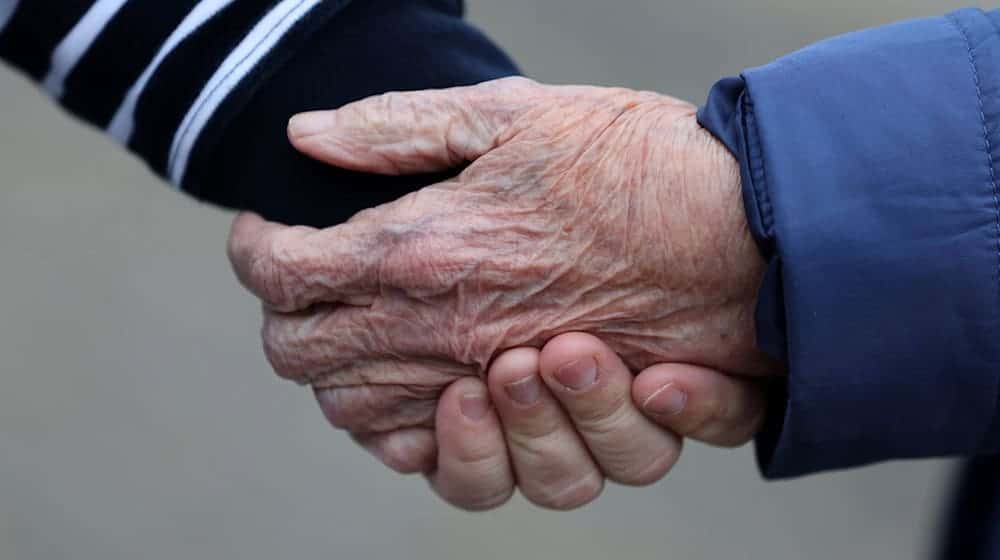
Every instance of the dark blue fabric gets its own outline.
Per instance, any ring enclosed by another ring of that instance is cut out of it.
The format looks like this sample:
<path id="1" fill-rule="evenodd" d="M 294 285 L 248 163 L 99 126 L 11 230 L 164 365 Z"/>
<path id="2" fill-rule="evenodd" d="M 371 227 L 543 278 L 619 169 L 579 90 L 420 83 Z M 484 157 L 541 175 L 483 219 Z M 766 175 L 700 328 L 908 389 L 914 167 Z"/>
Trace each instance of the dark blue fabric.
<path id="1" fill-rule="evenodd" d="M 911 21 L 834 38 L 719 83 L 700 115 L 702 123 L 726 143 L 741 160 L 747 209 L 755 235 L 772 266 L 759 315 L 760 338 L 772 344 L 778 340 L 790 370 L 783 419 L 759 446 L 762 467 L 769 477 L 791 476 L 897 458 L 977 454 L 998 450 L 998 432 L 994 427 L 1000 370 L 1000 218 L 995 161 L 1000 145 L 1000 35 L 990 17 L 972 8 L 941 17 Z"/>
<path id="2" fill-rule="evenodd" d="M 716 84 L 698 120 L 730 148 L 741 164 L 745 205 L 754 236 L 770 264 L 757 309 L 759 346 L 787 363 L 789 373 L 778 403 L 757 443 L 759 465 L 767 478 L 789 477 L 895 459 L 940 456 L 982 456 L 1000 452 L 1000 426 L 997 415 L 1000 380 L 1000 196 L 997 165 L 1000 136 L 1000 13 L 966 9 L 941 17 L 909 21 L 833 38 Z M 993 495 L 974 534 L 955 533 L 960 540 L 976 539 L 983 558 L 1000 558 L 1000 535 L 990 538 L 1000 524 Z M 971 487 L 995 486 L 1000 472 L 977 466 Z"/>

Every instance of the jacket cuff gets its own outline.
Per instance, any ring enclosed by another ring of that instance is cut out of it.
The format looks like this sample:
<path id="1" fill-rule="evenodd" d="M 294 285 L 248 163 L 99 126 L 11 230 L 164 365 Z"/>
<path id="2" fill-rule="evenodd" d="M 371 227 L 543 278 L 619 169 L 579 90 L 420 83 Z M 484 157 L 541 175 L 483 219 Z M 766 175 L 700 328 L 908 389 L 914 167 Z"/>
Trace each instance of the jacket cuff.
<path id="1" fill-rule="evenodd" d="M 765 477 L 787 477 L 899 458 L 978 454 L 1000 451 L 1000 428 L 995 424 L 1000 378 L 1000 198 L 996 165 L 1000 149 L 1000 41 L 996 15 L 969 8 L 942 17 L 910 21 L 833 38 L 715 85 L 699 121 L 728 146 L 741 163 L 744 197 L 752 231 L 770 265 L 758 305 L 757 324 L 760 347 L 786 362 L 790 372 L 775 409 L 757 442 L 758 458 Z"/>

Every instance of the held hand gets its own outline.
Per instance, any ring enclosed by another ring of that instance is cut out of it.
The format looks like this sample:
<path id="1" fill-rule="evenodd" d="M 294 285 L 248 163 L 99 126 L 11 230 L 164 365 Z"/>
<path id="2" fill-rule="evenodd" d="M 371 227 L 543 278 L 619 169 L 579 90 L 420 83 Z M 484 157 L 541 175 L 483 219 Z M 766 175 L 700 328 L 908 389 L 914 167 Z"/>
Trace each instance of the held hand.
<path id="1" fill-rule="evenodd" d="M 762 424 L 765 408 L 764 382 L 754 379 L 735 379 L 705 368 L 673 364 L 654 365 L 635 378 L 611 349 L 593 336 L 571 332 L 549 342 L 541 351 L 526 347 L 505 352 L 491 365 L 487 383 L 471 377 L 454 382 L 443 394 L 437 413 L 436 435 L 427 429 L 426 440 L 437 441 L 436 457 L 428 477 L 435 491 L 450 504 L 469 510 L 491 509 L 503 504 L 517 487 L 528 500 L 540 506 L 560 510 L 574 509 L 598 497 L 606 479 L 628 485 L 647 485 L 663 478 L 680 456 L 682 433 L 715 445 L 735 446 L 747 442 Z M 397 447 L 401 453 L 413 453 L 414 447 Z"/>

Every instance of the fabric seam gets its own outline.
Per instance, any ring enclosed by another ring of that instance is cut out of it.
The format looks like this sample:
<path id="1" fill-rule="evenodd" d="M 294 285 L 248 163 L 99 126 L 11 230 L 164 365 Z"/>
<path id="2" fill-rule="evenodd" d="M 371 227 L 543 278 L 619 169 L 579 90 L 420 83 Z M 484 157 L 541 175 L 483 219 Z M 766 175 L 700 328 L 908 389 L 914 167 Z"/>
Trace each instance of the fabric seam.
<path id="1" fill-rule="evenodd" d="M 743 119 L 743 127 L 747 131 L 744 148 L 750 163 L 750 179 L 765 236 L 773 239 L 773 211 L 767 186 L 767 176 L 763 158 L 763 152 L 753 110 L 753 105 L 749 98 L 749 91 L 744 91 L 741 100 Z"/>
<path id="2" fill-rule="evenodd" d="M 957 30 L 965 43 L 974 83 L 982 126 L 988 168 L 995 206 L 996 220 L 997 246 L 996 251 L 997 255 L 996 278 L 994 284 L 1000 298 L 1000 189 L 997 182 L 992 153 L 992 144 L 989 137 L 989 130 L 985 112 L 985 104 L 982 92 L 980 77 L 970 34 L 956 16 L 950 14 L 947 19 Z M 990 426 L 995 425 L 1000 414 L 999 406 L 995 403 L 993 417 L 987 427 L 980 441 L 980 449 L 986 443 L 991 434 Z M 1000 302 L 997 303 L 994 312 L 1000 311 Z M 996 26 L 991 23 L 991 27 L 995 30 Z"/>

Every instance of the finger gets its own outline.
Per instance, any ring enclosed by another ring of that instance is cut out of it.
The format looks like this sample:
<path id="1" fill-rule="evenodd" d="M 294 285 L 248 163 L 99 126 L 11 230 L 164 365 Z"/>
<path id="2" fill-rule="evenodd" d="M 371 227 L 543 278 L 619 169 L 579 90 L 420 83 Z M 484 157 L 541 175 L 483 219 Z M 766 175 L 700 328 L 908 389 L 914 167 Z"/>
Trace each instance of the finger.
<path id="1" fill-rule="evenodd" d="M 401 474 L 412 474 L 426 472 L 434 468 L 436 463 L 437 447 L 434 430 L 429 428 L 409 428 L 382 433 L 370 433 L 352 434 L 352 438 L 389 468 Z"/>
<path id="2" fill-rule="evenodd" d="M 602 492 L 603 477 L 569 419 L 541 381 L 538 369 L 538 351 L 530 347 L 506 351 L 494 361 L 489 370 L 488 381 L 491 395 L 500 415 L 520 491 L 528 500 L 540 506 L 560 510 L 574 509 L 592 501 Z"/>
<path id="3" fill-rule="evenodd" d="M 542 379 L 568 413 L 587 446 L 607 477 L 622 484 L 643 485 L 659 481 L 673 466 L 679 457 L 682 445 L 680 438 L 645 417 L 631 399 L 632 374 L 616 353 L 595 336 L 581 333 L 570 333 L 555 337 L 541 351 L 540 366 Z"/>
<path id="4" fill-rule="evenodd" d="M 338 302 L 354 305 L 368 305 L 379 290 L 378 264 L 387 245 L 379 242 L 379 229 L 370 221 L 349 222 L 326 230 L 319 230 L 303 226 L 285 226 L 267 221 L 252 213 L 242 213 L 234 220 L 229 239 L 228 254 L 237 277 L 244 286 L 272 309 L 289 312 L 301 310 L 320 302 Z"/>
<path id="5" fill-rule="evenodd" d="M 499 420 L 490 403 L 486 388 L 480 379 L 466 378 L 454 382 L 442 396 L 435 420 L 438 450 L 436 469 L 428 474 L 428 479 L 434 490 L 447 502 L 462 509 L 477 511 L 492 509 L 506 503 L 514 491 L 514 481 Z"/>
<path id="6" fill-rule="evenodd" d="M 764 420 L 766 409 L 766 391 L 762 381 L 733 377 L 708 368 L 682 364 L 659 364 L 646 369 L 637 376 L 632 387 L 633 399 L 652 420 L 675 433 L 710 444 L 729 447 L 745 444 L 758 432 Z"/>
<path id="7" fill-rule="evenodd" d="M 448 337 L 434 321 L 437 314 L 415 303 L 409 308 L 390 311 L 382 309 L 345 306 L 318 306 L 307 312 L 292 314 L 275 313 L 265 309 L 261 337 L 265 355 L 278 376 L 300 383 L 323 387 L 337 387 L 366 384 L 443 386 L 458 377 L 480 374 L 484 367 L 472 363 L 462 364 L 448 354 L 455 348 Z"/>
<path id="8" fill-rule="evenodd" d="M 441 389 L 437 387 L 427 387 L 399 385 L 360 385 L 356 386 L 316 390 L 315 395 L 322 412 L 333 427 L 353 432 L 387 432 L 403 428 L 420 427 L 432 427 L 437 403 Z"/>
<path id="9" fill-rule="evenodd" d="M 396 201 L 361 212 L 346 223 L 322 230 L 301 226 L 291 227 L 269 222 L 252 213 L 242 213 L 233 222 L 228 247 L 229 258 L 240 282 L 273 310 L 284 312 L 300 311 L 318 303 L 340 303 L 357 306 L 369 306 L 379 294 L 389 290 L 399 290 L 417 295 L 438 292 L 449 282 L 467 273 L 470 265 L 465 257 L 465 239 L 449 234 L 452 224 L 437 224 L 434 219 L 451 204 L 458 184 L 445 182 L 410 194 Z"/>
<path id="10" fill-rule="evenodd" d="M 509 78 L 468 87 L 401 93 L 393 92 L 355 102 L 336 110 L 305 113 L 292 117 L 288 127 L 288 136 L 293 145 L 303 153 L 332 165 L 352 170 L 388 174 L 402 174 L 446 170 L 477 158 L 495 147 L 504 130 L 522 108 L 532 106 L 527 97 L 542 87 L 524 78 Z"/>
<path id="11" fill-rule="evenodd" d="M 280 235 L 285 235 L 284 241 L 289 243 L 304 238 L 311 229 L 304 227 L 293 228 L 265 220 L 257 214 L 250 212 L 241 212 L 236 216 L 231 227 L 227 245 L 227 254 L 235 274 L 242 285 L 260 298 L 273 288 L 270 277 L 266 283 L 262 277 L 267 273 L 272 272 L 269 252 L 274 250 L 275 239 Z M 268 284 L 267 289 L 262 289 L 264 284 Z"/>

